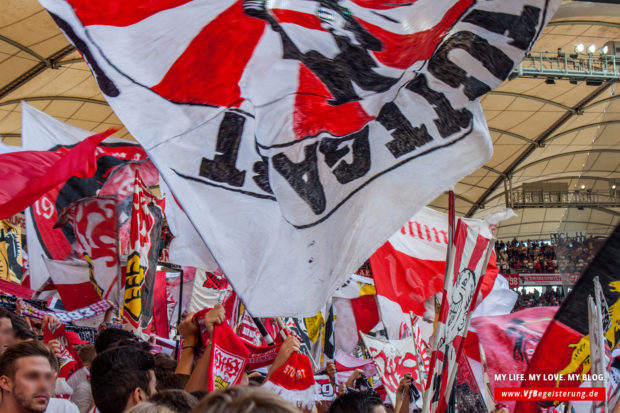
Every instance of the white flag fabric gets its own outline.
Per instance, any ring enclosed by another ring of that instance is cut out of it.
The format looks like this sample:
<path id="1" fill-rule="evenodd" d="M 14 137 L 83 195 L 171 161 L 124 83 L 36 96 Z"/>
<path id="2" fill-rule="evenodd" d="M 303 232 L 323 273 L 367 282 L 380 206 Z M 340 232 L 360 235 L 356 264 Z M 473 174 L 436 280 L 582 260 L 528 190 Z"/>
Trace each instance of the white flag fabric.
<path id="1" fill-rule="evenodd" d="M 160 180 L 160 190 L 165 199 L 165 214 L 168 225 L 174 237 L 171 242 L 169 248 L 169 252 L 170 262 L 178 265 L 194 267 L 209 271 L 214 271 L 219 268 L 208 248 L 190 221 L 185 213 L 180 207 L 166 184 L 164 180 Z"/>
<path id="2" fill-rule="evenodd" d="M 133 2 L 74 0 L 39 0 L 86 59 L 103 93 L 125 126 L 140 141 L 238 293 L 254 316 L 312 316 L 319 311 L 331 293 L 413 214 L 455 182 L 481 166 L 491 156 L 491 141 L 478 98 L 504 81 L 531 46 L 560 2 L 556 0 L 485 1 L 457 0 L 440 2 L 429 0 L 387 2 L 376 0 L 306 1 L 208 0 Z"/>
<path id="3" fill-rule="evenodd" d="M 478 305 L 470 317 L 493 316 L 509 314 L 513 309 L 519 295 L 514 291 L 510 289 L 507 279 L 503 275 L 498 275 L 495 280 L 492 290 Z M 470 331 L 473 329 L 471 326 Z"/>

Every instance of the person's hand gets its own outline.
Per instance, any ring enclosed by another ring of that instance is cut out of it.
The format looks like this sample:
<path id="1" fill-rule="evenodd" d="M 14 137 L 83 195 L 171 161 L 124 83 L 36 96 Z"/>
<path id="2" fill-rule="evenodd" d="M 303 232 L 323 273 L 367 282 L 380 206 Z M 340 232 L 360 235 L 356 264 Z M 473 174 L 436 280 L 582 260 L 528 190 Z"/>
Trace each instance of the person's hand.
<path id="1" fill-rule="evenodd" d="M 47 345 L 50 350 L 55 356 L 57 358 L 59 358 L 61 353 L 61 346 L 59 341 L 54 339 L 55 340 L 50 340 L 47 344 Z"/>
<path id="2" fill-rule="evenodd" d="M 111 301 L 107 300 L 110 305 L 110 307 L 105 311 L 104 318 L 103 322 L 108 323 L 112 320 L 114 309 L 115 311 L 115 307 L 114 305 Z"/>
<path id="3" fill-rule="evenodd" d="M 55 317 L 51 315 L 47 315 L 43 317 L 42 324 L 44 328 L 47 325 L 57 326 L 61 324 L 58 318 Z"/>
<path id="4" fill-rule="evenodd" d="M 204 318 L 205 324 L 206 329 L 210 337 L 213 335 L 213 328 L 215 325 L 219 325 L 224 321 L 225 317 L 225 310 L 223 306 L 217 303 L 213 308 L 206 313 Z"/>
<path id="5" fill-rule="evenodd" d="M 199 339 L 199 327 L 197 323 L 193 320 L 194 313 L 188 313 L 178 326 L 178 330 L 179 334 L 183 337 L 184 346 L 197 346 Z"/>
<path id="6" fill-rule="evenodd" d="M 335 383 L 335 379 L 337 371 L 335 362 L 331 360 L 330 360 L 326 362 L 326 373 L 329 378 L 332 385 Z"/>
<path id="7" fill-rule="evenodd" d="M 340 383 L 337 388 L 337 395 L 339 396 L 345 394 L 347 391 L 345 383 Z"/>
<path id="8" fill-rule="evenodd" d="M 286 363 L 286 362 L 294 352 L 300 352 L 300 343 L 298 339 L 293 335 L 289 335 L 285 340 L 280 349 L 273 363 L 269 369 L 266 380 L 270 377 L 272 373 Z"/>
<path id="9" fill-rule="evenodd" d="M 410 373 L 406 373 L 401 379 L 399 383 L 399 385 L 397 389 L 397 392 L 402 392 L 406 389 L 411 385 L 413 381 L 412 374 Z"/>
<path id="10" fill-rule="evenodd" d="M 346 385 L 348 387 L 353 387 L 355 380 L 356 380 L 362 376 L 363 372 L 363 370 L 359 369 L 355 369 L 353 373 L 351 374 L 347 380 Z"/>
<path id="11" fill-rule="evenodd" d="M 293 335 L 289 335 L 285 340 L 280 349 L 276 359 L 282 357 L 284 362 L 289 359 L 291 355 L 295 352 L 300 352 L 300 343 L 298 339 Z"/>

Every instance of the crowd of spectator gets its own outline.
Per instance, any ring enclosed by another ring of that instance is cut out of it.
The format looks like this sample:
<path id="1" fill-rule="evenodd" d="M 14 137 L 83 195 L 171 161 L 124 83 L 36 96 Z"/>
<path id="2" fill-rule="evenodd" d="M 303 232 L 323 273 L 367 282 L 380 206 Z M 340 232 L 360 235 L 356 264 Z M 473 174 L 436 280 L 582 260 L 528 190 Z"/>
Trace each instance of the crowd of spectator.
<path id="1" fill-rule="evenodd" d="M 581 273 L 593 258 L 595 254 L 595 243 L 593 238 L 555 240 L 553 245 L 548 241 L 518 241 L 514 238 L 511 242 L 497 241 L 496 248 L 498 266 L 503 274 L 516 273 Z"/>
<path id="2" fill-rule="evenodd" d="M 552 306 L 560 306 L 566 295 L 562 292 L 562 287 L 546 287 L 542 294 L 538 290 L 528 293 L 523 287 L 518 293 L 519 295 L 513 311 L 516 311 L 531 307 Z"/>

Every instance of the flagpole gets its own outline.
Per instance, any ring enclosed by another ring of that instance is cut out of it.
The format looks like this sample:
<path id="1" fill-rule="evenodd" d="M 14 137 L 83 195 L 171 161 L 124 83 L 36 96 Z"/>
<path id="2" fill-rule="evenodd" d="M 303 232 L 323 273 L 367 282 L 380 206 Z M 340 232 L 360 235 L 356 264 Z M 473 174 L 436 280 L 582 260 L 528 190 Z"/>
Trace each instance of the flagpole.
<path id="1" fill-rule="evenodd" d="M 118 219 L 118 209 L 116 209 L 115 217 L 116 225 L 116 235 L 117 233 L 116 241 L 117 257 L 118 261 L 117 270 L 118 296 L 118 317 L 122 319 L 122 313 L 124 305 L 123 299 L 124 297 L 124 282 L 121 270 L 122 268 L 121 254 L 120 245 L 120 231 Z"/>
<path id="2" fill-rule="evenodd" d="M 423 377 L 423 360 L 417 346 L 416 336 L 414 331 L 413 322 L 412 323 L 412 337 L 414 346 L 414 351 L 417 363 L 417 367 L 419 380 L 421 386 L 420 391 L 420 395 L 424 394 L 424 390 L 426 385 L 426 381 Z M 413 313 L 411 310 L 409 313 L 410 319 L 413 319 Z"/>
<path id="3" fill-rule="evenodd" d="M 478 344 L 479 348 L 481 363 L 484 391 L 483 397 L 486 405 L 487 411 L 490 413 L 493 409 L 495 405 L 495 401 L 492 392 L 487 368 L 486 355 L 483 348 L 480 342 Z"/>
<path id="4" fill-rule="evenodd" d="M 446 256 L 446 262 L 444 278 L 444 292 L 448 289 L 450 278 L 450 274 L 453 270 L 453 261 L 451 257 L 453 253 L 454 246 L 455 216 L 455 202 L 454 189 L 452 186 L 448 193 L 448 242 Z M 423 399 L 423 407 L 422 412 L 426 413 L 430 412 L 432 394 L 433 378 L 438 356 L 438 345 L 440 340 L 437 329 L 437 314 L 441 314 L 442 308 L 447 298 L 443 293 L 442 304 L 439 308 L 439 313 L 436 309 L 436 320 L 434 328 L 434 337 L 427 381 Z M 437 310 L 437 295 L 435 295 L 435 306 Z"/>

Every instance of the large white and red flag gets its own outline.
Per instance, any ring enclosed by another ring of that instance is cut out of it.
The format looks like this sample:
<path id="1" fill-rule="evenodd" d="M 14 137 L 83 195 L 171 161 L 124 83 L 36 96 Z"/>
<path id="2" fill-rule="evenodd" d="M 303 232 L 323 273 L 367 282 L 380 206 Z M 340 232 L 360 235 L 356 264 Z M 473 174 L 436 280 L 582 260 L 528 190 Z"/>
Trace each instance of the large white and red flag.
<path id="1" fill-rule="evenodd" d="M 60 210 L 73 202 L 86 197 L 95 196 L 108 177 L 115 169 L 129 161 L 144 159 L 148 156 L 136 142 L 110 137 L 96 147 L 96 170 L 93 176 L 81 178 L 74 177 L 42 194 L 31 207 L 26 210 L 26 235 L 28 250 L 31 289 L 38 289 L 50 278 L 43 257 L 59 260 L 64 260 L 71 255 L 73 242 L 75 237 L 70 227 L 54 228 L 57 221 Z M 61 153 L 81 142 L 94 133 L 64 123 L 22 102 L 22 138 L 23 150 L 50 151 L 56 153 Z"/>
<path id="2" fill-rule="evenodd" d="M 439 315 L 436 325 L 432 358 L 431 357 L 429 380 L 427 384 L 427 394 L 424 401 L 426 406 L 430 404 L 431 412 L 444 412 L 447 406 L 452 384 L 458 366 L 457 361 L 458 356 L 464 345 L 464 341 L 469 324 L 470 314 L 478 300 L 479 293 L 482 283 L 481 279 L 487 266 L 494 243 L 488 238 L 479 233 L 478 229 L 469 225 L 463 220 L 459 218 L 456 228 L 447 268 Z"/>
<path id="3" fill-rule="evenodd" d="M 163 0 L 146 4 L 139 2 L 72 0 L 41 0 L 61 29 L 83 55 L 110 104 L 129 131 L 142 143 L 187 215 L 254 316 L 312 316 L 319 311 L 331 293 L 413 214 L 459 179 L 480 167 L 491 156 L 491 141 L 478 98 L 503 82 L 525 55 L 561 1 L 555 0 L 476 1 L 468 0 L 434 1 L 339 0 L 270 2 L 262 0 Z"/>
<path id="4" fill-rule="evenodd" d="M 410 311 L 419 316 L 423 316 L 426 310 L 425 303 L 443 290 L 448 242 L 448 215 L 426 207 L 411 219 L 369 258 L 377 291 L 377 298 L 389 338 L 403 338 L 403 320 L 408 319 Z M 463 221 L 486 237 L 491 238 L 498 223 L 515 215 L 511 209 L 490 216 L 483 220 L 463 218 Z M 492 290 L 499 271 L 497 266 L 495 253 L 492 251 L 480 290 L 483 298 L 487 296 Z M 401 312 L 404 316 L 398 317 Z M 434 310 L 434 305 L 429 306 Z"/>
<path id="5" fill-rule="evenodd" d="M 119 305 L 120 261 L 119 257 L 118 240 L 117 205 L 116 199 L 112 197 L 88 197 L 71 204 L 61 210 L 57 226 L 70 225 L 75 236 L 75 248 L 88 264 L 91 281 L 101 298 L 108 299 Z"/>
<path id="6" fill-rule="evenodd" d="M 152 194 L 144 184 L 138 173 L 135 174 L 132 213 L 130 228 L 130 247 L 127 261 L 124 285 L 125 289 L 122 316 L 123 314 L 123 322 L 129 324 L 131 328 L 139 330 L 147 328 L 152 320 L 154 289 L 162 223 L 162 215 L 161 210 L 157 203 L 159 199 Z"/>

